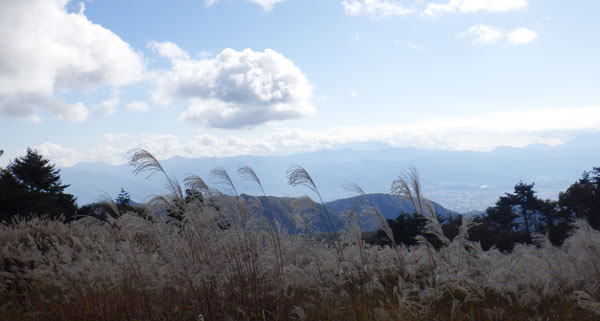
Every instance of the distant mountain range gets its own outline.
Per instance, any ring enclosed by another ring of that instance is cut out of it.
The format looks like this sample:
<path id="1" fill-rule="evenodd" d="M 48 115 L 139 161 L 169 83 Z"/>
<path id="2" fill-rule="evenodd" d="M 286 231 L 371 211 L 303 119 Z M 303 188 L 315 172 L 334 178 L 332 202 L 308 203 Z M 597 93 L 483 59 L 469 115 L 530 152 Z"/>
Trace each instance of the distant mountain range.
<path id="1" fill-rule="evenodd" d="M 305 195 L 312 197 L 311 191 L 301 187 L 292 187 L 287 184 L 286 172 L 291 165 L 301 165 L 309 171 L 326 201 L 346 198 L 352 194 L 342 187 L 350 182 L 360 185 L 367 193 L 388 193 L 392 180 L 412 165 L 420 171 L 425 196 L 455 211 L 462 212 L 484 209 L 494 203 L 500 195 L 512 191 L 513 186 L 520 181 L 537 183 L 535 187 L 541 197 L 554 198 L 563 190 L 579 178 L 584 171 L 600 166 L 600 134 L 590 134 L 577 137 L 563 145 L 553 146 L 538 144 L 520 148 L 500 147 L 488 152 L 429 150 L 410 148 L 393 148 L 377 143 L 345 144 L 332 149 L 284 156 L 242 156 L 218 158 L 202 158 L 192 159 L 176 157 L 162 161 L 162 165 L 170 175 L 180 179 L 190 174 L 200 175 L 214 188 L 225 189 L 211 178 L 210 171 L 216 167 L 222 167 L 230 173 L 239 192 L 250 194 L 258 194 L 256 187 L 236 176 L 236 170 L 243 165 L 251 166 L 259 176 L 268 194 L 277 196 L 294 197 Z M 147 180 L 144 176 L 133 176 L 131 168 L 126 165 L 114 166 L 102 163 L 82 163 L 61 170 L 62 182 L 72 185 L 67 190 L 77 196 L 79 204 L 89 203 L 97 200 L 102 193 L 115 197 L 122 187 L 131 193 L 133 200 L 142 201 L 152 195 L 164 193 L 163 179 L 157 174 Z"/>

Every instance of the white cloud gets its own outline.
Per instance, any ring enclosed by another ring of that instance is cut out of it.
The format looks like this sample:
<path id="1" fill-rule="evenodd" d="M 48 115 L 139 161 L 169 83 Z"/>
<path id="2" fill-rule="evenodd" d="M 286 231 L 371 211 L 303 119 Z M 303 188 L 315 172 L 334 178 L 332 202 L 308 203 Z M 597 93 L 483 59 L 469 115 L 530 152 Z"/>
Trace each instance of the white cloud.
<path id="1" fill-rule="evenodd" d="M 224 157 L 244 154 L 259 155 L 278 155 L 319 150 L 332 147 L 337 144 L 372 141 L 377 141 L 398 147 L 409 147 L 457 150 L 489 150 L 499 146 L 523 146 L 536 143 L 559 144 L 581 133 L 600 130 L 600 107 L 580 108 L 544 109 L 485 114 L 460 118 L 431 120 L 382 126 L 367 126 L 335 127 L 313 131 L 281 127 L 275 127 L 265 136 L 218 136 L 204 133 L 190 137 L 180 137 L 169 134 L 142 134 L 134 136 L 129 135 L 107 134 L 104 138 L 114 146 L 104 145 L 83 153 L 75 153 L 72 149 L 48 143 L 43 144 L 43 151 L 52 156 L 52 160 L 62 165 L 75 163 L 79 161 L 99 161 L 122 165 L 127 159 L 126 151 L 132 148 L 145 148 L 153 153 L 161 160 L 175 156 L 194 157 Z"/>
<path id="2" fill-rule="evenodd" d="M 59 101 L 54 103 L 47 102 L 46 106 L 58 119 L 62 119 L 73 122 L 81 122 L 85 121 L 88 117 L 89 113 L 88 109 L 83 103 L 79 102 L 73 104 L 63 103 Z"/>
<path id="3" fill-rule="evenodd" d="M 112 115 L 116 113 L 116 107 L 121 104 L 121 101 L 119 97 L 115 96 L 103 101 L 98 105 L 96 109 L 106 115 Z"/>
<path id="4" fill-rule="evenodd" d="M 459 37 L 472 37 L 472 44 L 487 44 L 499 41 L 501 39 L 505 36 L 503 31 L 496 27 L 480 24 L 471 27 L 465 31 L 459 34 Z"/>
<path id="5" fill-rule="evenodd" d="M 235 128 L 258 125 L 271 121 L 299 118 L 313 114 L 316 110 L 311 103 L 312 89 L 306 77 L 294 63 L 275 51 L 267 48 L 264 52 L 257 52 L 250 49 L 239 51 L 232 49 L 225 49 L 214 58 L 198 59 L 171 59 L 172 66 L 170 70 L 156 72 L 154 77 L 157 89 L 152 98 L 159 104 L 167 105 L 176 99 L 183 99 L 190 102 L 189 108 L 181 115 L 182 119 L 196 122 L 210 127 Z"/>
<path id="6" fill-rule="evenodd" d="M 516 44 L 525 44 L 530 42 L 534 40 L 538 37 L 538 34 L 534 31 L 527 28 L 518 28 L 507 33 L 506 36 L 511 43 Z"/>
<path id="7" fill-rule="evenodd" d="M 249 0 L 249 1 L 258 5 L 262 7 L 264 11 L 269 11 L 273 8 L 275 4 L 281 3 L 287 0 Z"/>
<path id="8" fill-rule="evenodd" d="M 80 161 L 97 162 L 102 162 L 114 165 L 120 165 L 126 163 L 128 159 L 127 149 L 116 147 L 111 146 L 102 144 L 91 150 L 83 154 Z"/>
<path id="9" fill-rule="evenodd" d="M 470 13 L 479 12 L 506 12 L 526 7 L 528 4 L 527 0 L 449 0 L 449 3 L 429 3 L 424 10 L 424 14 L 435 17 L 445 13 L 456 12 Z"/>
<path id="10" fill-rule="evenodd" d="M 480 24 L 471 27 L 458 35 L 459 38 L 470 38 L 472 44 L 487 44 L 496 43 L 502 40 L 505 40 L 512 44 L 518 45 L 528 43 L 536 39 L 538 35 L 535 31 L 523 27 L 506 32 L 494 26 Z"/>
<path id="11" fill-rule="evenodd" d="M 420 13 L 426 16 L 435 17 L 448 13 L 458 12 L 465 13 L 488 12 L 506 12 L 526 7 L 528 4 L 527 0 L 447 0 L 447 2 L 430 2 L 422 0 L 343 0 L 341 3 L 346 14 L 356 16 L 362 15 L 375 18 L 397 16 L 403 16 L 416 13 Z"/>
<path id="12" fill-rule="evenodd" d="M 287 1 L 285 0 L 245 0 L 247 1 L 255 4 L 260 6 L 266 12 L 270 11 L 276 4 L 281 3 Z M 208 6 L 212 5 L 220 0 L 205 0 L 205 4 Z"/>
<path id="13" fill-rule="evenodd" d="M 125 139 L 129 138 L 130 136 L 129 134 L 121 133 L 114 133 L 108 132 L 103 135 L 103 139 L 109 142 L 115 142 L 122 141 Z"/>
<path id="14" fill-rule="evenodd" d="M 33 119 L 38 119 L 37 110 L 44 109 L 61 119 L 76 121 L 84 121 L 88 113 L 87 108 L 81 103 L 67 103 L 56 97 L 57 92 L 61 94 L 73 90 L 91 90 L 104 86 L 118 87 L 129 84 L 139 79 L 143 70 L 142 59 L 129 45 L 109 30 L 88 20 L 81 9 L 79 13 L 68 13 L 64 7 L 69 0 L 29 0 L 27 1 L 1 1 L 0 6 L 0 72 L 0 114 Z"/>
<path id="15" fill-rule="evenodd" d="M 142 112 L 148 111 L 149 108 L 145 102 L 139 101 L 132 101 L 134 102 L 127 103 L 126 106 L 129 110 L 135 111 Z"/>
<path id="16" fill-rule="evenodd" d="M 62 145 L 46 142 L 34 148 L 38 151 L 52 162 L 59 166 L 71 166 L 75 164 L 80 161 L 79 155 L 74 149 L 62 146 Z"/>
<path id="17" fill-rule="evenodd" d="M 376 18 L 379 17 L 402 16 L 415 12 L 414 9 L 405 7 L 403 3 L 397 0 L 350 0 L 348 1 L 344 0 L 342 4 L 346 13 L 353 16 L 363 15 Z"/>
<path id="18" fill-rule="evenodd" d="M 175 44 L 171 42 L 163 42 L 152 41 L 147 45 L 153 49 L 162 57 L 172 60 L 184 60 L 190 58 L 188 53 Z"/>
<path id="19" fill-rule="evenodd" d="M 413 43 L 408 43 L 408 47 L 413 50 L 416 51 L 421 51 L 419 52 L 427 51 L 425 47 L 421 44 Z"/>

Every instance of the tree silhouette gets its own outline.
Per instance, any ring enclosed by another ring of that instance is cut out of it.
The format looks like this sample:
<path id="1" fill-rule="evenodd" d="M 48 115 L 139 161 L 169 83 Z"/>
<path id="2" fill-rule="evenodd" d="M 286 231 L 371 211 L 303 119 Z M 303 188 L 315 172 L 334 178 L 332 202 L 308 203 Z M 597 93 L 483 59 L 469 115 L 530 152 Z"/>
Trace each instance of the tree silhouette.
<path id="1" fill-rule="evenodd" d="M 53 218 L 62 216 L 67 219 L 71 219 L 75 214 L 77 209 L 73 195 L 64 193 L 64 190 L 70 185 L 62 185 L 59 174 L 61 170 L 55 169 L 55 165 L 51 163 L 36 151 L 29 148 L 25 156 L 18 157 L 5 168 L 0 171 L 0 220 L 9 221 L 16 216 L 26 217 L 43 215 Z"/>
<path id="2" fill-rule="evenodd" d="M 573 217 L 587 220 L 592 227 L 600 230 L 600 167 L 596 167 L 591 172 L 585 172 L 579 181 L 573 184 L 564 192 L 559 194 L 559 210 L 562 215 L 572 215 Z"/>
<path id="3" fill-rule="evenodd" d="M 121 190 L 117 197 L 116 201 L 116 205 L 118 206 L 122 206 L 126 207 L 130 206 L 131 198 L 130 200 L 131 196 L 130 193 L 126 192 L 123 187 Z"/>
<path id="4" fill-rule="evenodd" d="M 546 233 L 550 219 L 555 212 L 555 203 L 539 199 L 535 194 L 534 183 L 528 184 L 521 182 L 514 186 L 514 193 L 507 193 L 499 198 L 495 205 L 487 209 L 486 215 L 476 218 L 476 222 L 480 223 L 480 226 L 473 228 L 471 235 L 471 239 L 481 242 L 483 248 L 487 249 L 494 246 L 503 251 L 511 251 L 516 243 L 530 243 L 532 240 L 532 234 L 538 232 Z"/>
<path id="5" fill-rule="evenodd" d="M 403 244 L 409 246 L 417 244 L 417 236 L 422 235 L 425 229 L 427 223 L 427 219 L 421 215 L 415 213 L 411 214 L 405 213 L 401 213 L 396 219 L 387 219 L 387 223 L 392 231 L 394 238 L 398 244 Z M 383 245 L 391 245 L 392 243 L 383 230 L 377 230 L 371 238 L 367 241 L 372 244 Z"/>

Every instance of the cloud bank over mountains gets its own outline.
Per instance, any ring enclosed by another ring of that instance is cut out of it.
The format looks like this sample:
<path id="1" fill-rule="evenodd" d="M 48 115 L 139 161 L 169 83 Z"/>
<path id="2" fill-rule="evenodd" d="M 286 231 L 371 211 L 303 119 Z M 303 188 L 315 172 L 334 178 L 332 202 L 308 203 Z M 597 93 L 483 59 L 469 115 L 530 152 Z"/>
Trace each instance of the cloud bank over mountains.
<path id="1" fill-rule="evenodd" d="M 88 150 L 76 150 L 70 147 L 50 142 L 46 142 L 36 147 L 60 166 L 69 166 L 81 162 L 104 162 L 115 165 L 127 162 L 127 151 L 134 148 L 145 148 L 162 160 L 176 156 L 191 157 L 224 157 L 242 155 L 281 155 L 325 149 L 340 145 L 360 143 L 376 142 L 395 147 L 415 147 L 423 149 L 446 150 L 464 150 L 487 151 L 499 146 L 508 146 L 519 147 L 540 143 L 551 145 L 561 144 L 579 135 L 587 133 L 600 132 L 600 107 L 548 109 L 533 111 L 520 111 L 498 114 L 483 114 L 469 118 L 441 119 L 421 123 L 383 126 L 343 126 L 333 127 L 322 130 L 310 130 L 282 127 L 273 127 L 269 134 L 254 136 L 234 134 L 223 136 L 206 133 L 201 133 L 189 136 L 180 136 L 171 134 L 147 133 L 133 134 L 109 132 L 105 134 L 103 143 Z"/>

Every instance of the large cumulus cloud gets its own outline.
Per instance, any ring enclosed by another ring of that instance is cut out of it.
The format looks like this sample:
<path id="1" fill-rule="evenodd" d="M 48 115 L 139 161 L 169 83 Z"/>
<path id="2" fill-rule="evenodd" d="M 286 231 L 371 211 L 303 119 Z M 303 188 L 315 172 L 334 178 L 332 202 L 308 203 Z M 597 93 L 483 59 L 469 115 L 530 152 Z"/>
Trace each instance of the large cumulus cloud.
<path id="1" fill-rule="evenodd" d="M 153 98 L 158 103 L 166 105 L 177 99 L 183 99 L 189 103 L 189 108 L 181 115 L 182 119 L 193 121 L 210 127 L 225 128 L 237 128 L 257 125 L 272 121 L 298 118 L 313 114 L 316 110 L 311 103 L 312 89 L 307 78 L 293 62 L 274 50 L 266 49 L 263 53 L 247 49 L 241 51 L 226 49 L 213 58 L 201 59 L 190 59 L 183 51 L 175 49 L 172 43 L 154 43 L 150 45 L 155 48 L 159 54 L 171 60 L 172 65 L 171 69 L 156 73 L 155 79 L 157 88 Z"/>
<path id="2" fill-rule="evenodd" d="M 129 45 L 111 31 L 88 20 L 83 11 L 70 13 L 66 9 L 67 0 L 0 0 L 0 114 L 10 115 L 38 120 L 37 111 L 43 109 L 59 118 L 74 121 L 84 121 L 88 114 L 87 107 L 79 102 L 67 102 L 56 95 L 75 89 L 90 91 L 103 86 L 117 87 L 129 84 L 139 79 L 143 69 L 142 59 Z"/>

